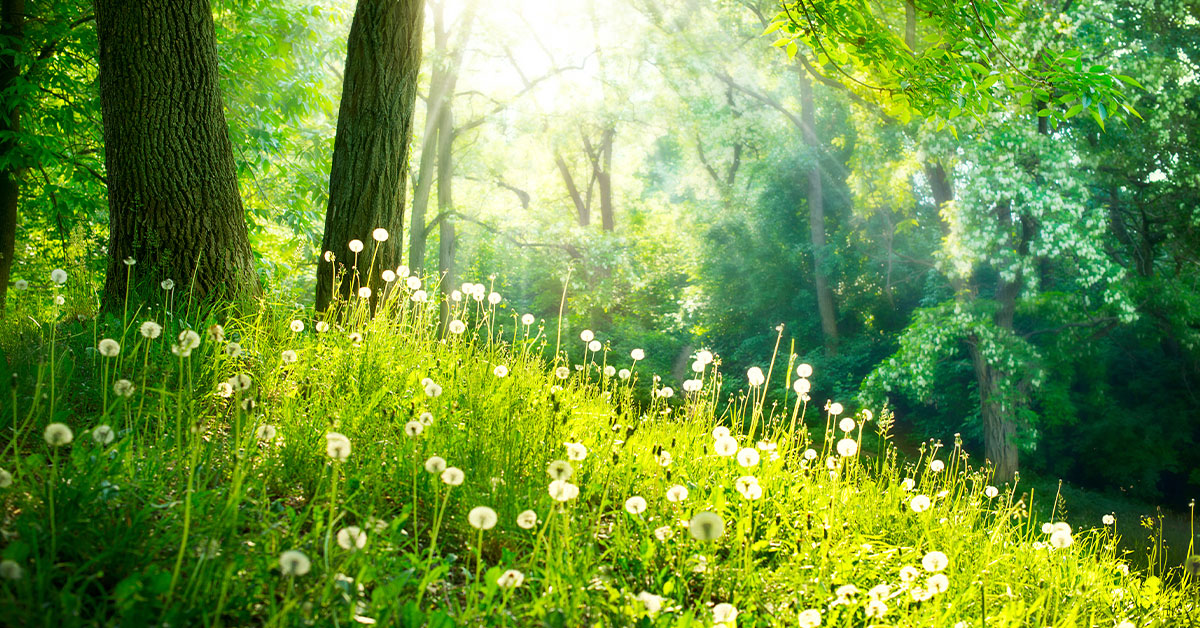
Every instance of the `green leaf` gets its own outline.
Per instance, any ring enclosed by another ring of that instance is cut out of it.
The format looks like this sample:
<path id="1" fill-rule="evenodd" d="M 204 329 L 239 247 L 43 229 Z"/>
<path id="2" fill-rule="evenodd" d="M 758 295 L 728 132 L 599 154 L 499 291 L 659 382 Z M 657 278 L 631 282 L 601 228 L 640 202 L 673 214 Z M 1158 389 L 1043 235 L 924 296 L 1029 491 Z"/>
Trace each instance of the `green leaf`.
<path id="1" fill-rule="evenodd" d="M 1069 119 L 1080 113 L 1083 109 L 1082 104 L 1076 104 L 1071 107 L 1065 112 L 1063 116 L 1065 119 Z"/>

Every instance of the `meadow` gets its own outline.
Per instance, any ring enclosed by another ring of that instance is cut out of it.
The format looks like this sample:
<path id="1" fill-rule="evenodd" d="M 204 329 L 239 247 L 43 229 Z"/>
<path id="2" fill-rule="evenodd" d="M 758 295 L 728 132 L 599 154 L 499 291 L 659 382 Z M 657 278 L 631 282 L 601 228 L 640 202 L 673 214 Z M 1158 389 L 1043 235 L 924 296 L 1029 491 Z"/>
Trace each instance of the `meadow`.
<path id="1" fill-rule="evenodd" d="M 74 316 L 73 303 L 93 297 L 62 269 L 11 294 L 3 348 L 14 373 L 3 407 L 0 461 L 0 623 L 11 626 L 142 625 L 269 626 L 726 626 L 1133 627 L 1194 625 L 1200 592 L 1193 558 L 1183 568 L 1142 570 L 1118 547 L 1120 535 L 1136 533 L 1137 521 L 1037 518 L 1035 504 L 1058 502 L 1015 483 L 994 485 L 989 471 L 954 442 L 927 441 L 916 457 L 900 455 L 890 440 L 891 412 L 808 395 L 823 374 L 776 347 L 746 373 L 723 373 L 721 356 L 698 350 L 682 390 L 673 390 L 644 368 L 645 351 L 603 330 L 569 330 L 512 310 L 490 282 L 464 284 L 447 295 L 403 267 L 381 273 L 385 290 L 337 301 L 323 314 L 271 303 L 206 306 L 190 298 L 187 286 L 164 278 L 160 294 L 105 317 Z M 787 391 L 784 403 L 766 403 L 771 389 Z"/>

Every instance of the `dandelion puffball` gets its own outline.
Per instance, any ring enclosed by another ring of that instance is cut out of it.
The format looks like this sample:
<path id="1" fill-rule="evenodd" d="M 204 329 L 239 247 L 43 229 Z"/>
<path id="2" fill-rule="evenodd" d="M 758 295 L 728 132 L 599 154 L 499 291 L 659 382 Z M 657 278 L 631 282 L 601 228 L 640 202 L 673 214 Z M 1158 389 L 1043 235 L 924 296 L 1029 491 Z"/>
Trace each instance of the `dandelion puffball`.
<path id="1" fill-rule="evenodd" d="M 367 539 L 367 533 L 357 526 L 349 526 L 339 530 L 337 534 L 337 543 L 342 549 L 350 551 L 355 551 L 366 546 Z"/>
<path id="2" fill-rule="evenodd" d="M 628 380 L 631 375 L 631 371 L 628 369 L 620 369 L 618 372 L 618 377 L 622 380 Z"/>
<path id="3" fill-rule="evenodd" d="M 1105 514 L 1102 518 L 1102 524 L 1110 526 L 1115 523 L 1115 517 L 1111 514 Z"/>
<path id="4" fill-rule="evenodd" d="M 857 425 L 854 419 L 850 417 L 845 417 L 839 421 L 838 425 L 840 430 L 847 433 L 851 432 L 855 429 Z"/>
<path id="5" fill-rule="evenodd" d="M 631 350 L 631 358 L 635 361 L 640 361 L 645 358 L 645 354 L 643 350 L 639 348 Z"/>
<path id="6" fill-rule="evenodd" d="M 569 482 L 562 480 L 553 480 L 548 487 L 548 491 L 552 498 L 558 501 L 563 502 L 568 501 L 577 497 L 579 492 L 577 486 Z"/>
<path id="7" fill-rule="evenodd" d="M 585 343 L 591 342 L 594 338 L 594 334 L 591 330 L 585 329 L 580 334 L 581 340 Z"/>
<path id="8" fill-rule="evenodd" d="M 837 416 L 841 414 L 844 410 L 842 404 L 835 402 L 828 407 L 829 414 L 833 416 Z"/>
<path id="9" fill-rule="evenodd" d="M 856 441 L 850 438 L 846 438 L 840 440 L 837 444 L 837 450 L 840 455 L 844 457 L 850 457 L 855 455 L 859 449 Z"/>
<path id="10" fill-rule="evenodd" d="M 711 434 L 714 439 L 719 439 L 730 436 L 731 433 L 728 427 L 724 426 L 717 426 L 712 430 Z"/>
<path id="11" fill-rule="evenodd" d="M 588 345 L 588 349 L 593 352 L 599 352 L 602 348 L 602 343 L 597 340 L 592 340 Z"/>
<path id="12" fill-rule="evenodd" d="M 29 285 L 27 280 L 19 279 L 14 282 L 14 286 L 16 290 L 21 291 L 27 290 Z"/>
<path id="13" fill-rule="evenodd" d="M 293 350 L 284 350 L 281 354 L 281 360 L 283 364 L 291 364 L 295 363 L 298 359 L 297 353 Z"/>
<path id="14" fill-rule="evenodd" d="M 450 486 L 458 486 L 462 484 L 465 478 L 464 472 L 460 469 L 456 467 L 448 467 L 443 470 L 440 477 L 444 483 Z"/>
<path id="15" fill-rule="evenodd" d="M 704 365 L 707 365 L 712 363 L 714 359 L 714 356 L 712 352 L 708 350 L 702 350 L 696 354 L 696 360 Z"/>
<path id="16" fill-rule="evenodd" d="M 109 425 L 100 425 L 92 430 L 92 438 L 97 444 L 104 445 L 110 444 L 115 439 L 115 432 Z"/>
<path id="17" fill-rule="evenodd" d="M 389 234 L 387 230 L 383 228 L 376 228 L 372 233 L 372 237 L 375 241 L 379 242 L 383 242 L 388 240 Z"/>
<path id="18" fill-rule="evenodd" d="M 63 446 L 71 443 L 73 439 L 73 432 L 68 426 L 62 423 L 52 423 L 47 425 L 44 431 L 44 438 L 47 443 L 52 446 Z"/>
<path id="19" fill-rule="evenodd" d="M 815 609 L 807 609 L 799 614 L 797 624 L 799 628 L 818 628 L 821 624 L 821 615 L 819 610 Z"/>
<path id="20" fill-rule="evenodd" d="M 349 457 L 351 453 L 351 443 L 347 437 L 337 432 L 330 432 L 326 435 L 327 443 L 326 453 L 332 459 L 339 462 L 345 462 Z"/>
<path id="21" fill-rule="evenodd" d="M 446 462 L 441 456 L 431 456 L 424 462 L 424 469 L 429 473 L 441 473 L 448 467 Z"/>
<path id="22" fill-rule="evenodd" d="M 6 488 L 12 485 L 13 479 L 12 473 L 4 469 L 0 468 L 0 488 Z"/>
<path id="23" fill-rule="evenodd" d="M 301 320 L 297 319 L 290 322 L 289 327 L 292 332 L 298 333 L 302 332 L 305 328 L 305 323 Z"/>
<path id="24" fill-rule="evenodd" d="M 133 394 L 135 387 L 132 381 L 127 379 L 118 379 L 113 385 L 114 392 L 117 396 L 124 397 L 129 397 Z"/>
<path id="25" fill-rule="evenodd" d="M 282 553 L 279 560 L 280 568 L 283 575 L 288 576 L 301 576 L 307 574 L 310 570 L 311 566 L 311 562 L 306 555 L 297 550 L 289 550 Z"/>
<path id="26" fill-rule="evenodd" d="M 697 540 L 702 541 L 712 541 L 722 536 L 725 530 L 725 523 L 719 514 L 708 511 L 703 511 L 693 516 L 689 522 L 688 526 L 690 534 Z"/>
<path id="27" fill-rule="evenodd" d="M 503 588 L 514 588 L 522 585 L 524 578 L 524 574 L 518 570 L 510 569 L 504 572 L 498 577 L 496 582 L 498 587 Z"/>
<path id="28" fill-rule="evenodd" d="M 493 370 L 494 375 L 499 378 L 503 378 L 507 376 L 509 372 L 507 367 L 504 365 L 497 365 Z"/>
<path id="29" fill-rule="evenodd" d="M 987 486 L 984 490 L 984 495 L 989 499 L 996 498 L 999 494 L 999 490 L 994 486 Z"/>
<path id="30" fill-rule="evenodd" d="M 497 514 L 492 508 L 485 506 L 477 506 L 468 512 L 468 521 L 472 527 L 481 530 L 491 529 L 497 522 Z"/>
<path id="31" fill-rule="evenodd" d="M 61 269 L 55 269 L 51 271 L 50 276 L 51 280 L 56 284 L 60 285 L 64 284 L 67 280 L 67 274 L 65 270 Z"/>
<path id="32" fill-rule="evenodd" d="M 358 288 L 357 295 L 361 298 L 370 298 L 372 291 L 370 287 L 365 286 Z"/>
<path id="33" fill-rule="evenodd" d="M 949 580 L 945 573 L 936 573 L 928 578 L 926 581 L 926 587 L 931 594 L 939 594 L 945 592 L 949 587 Z"/>
<path id="34" fill-rule="evenodd" d="M 930 551 L 923 556 L 922 561 L 922 565 L 927 572 L 933 573 L 942 571 L 948 566 L 949 560 L 945 553 L 938 551 Z"/>
<path id="35" fill-rule="evenodd" d="M 381 272 L 381 277 L 386 283 L 390 283 L 396 280 L 397 277 L 394 271 L 387 269 Z"/>
<path id="36" fill-rule="evenodd" d="M 525 510 L 518 514 L 516 521 L 519 528 L 526 529 L 531 529 L 536 526 L 538 518 L 536 512 L 532 510 Z"/>
<path id="37" fill-rule="evenodd" d="M 139 328 L 139 331 L 142 336 L 148 339 L 155 339 L 159 337 L 162 331 L 162 327 L 154 321 L 144 321 Z"/>
<path id="38" fill-rule="evenodd" d="M 569 479 L 573 473 L 573 468 L 567 461 L 557 460 L 550 463 L 547 470 L 549 476 L 554 480 L 560 480 L 564 481 Z"/>
<path id="39" fill-rule="evenodd" d="M 566 366 L 561 366 L 556 368 L 555 372 L 555 376 L 559 379 L 565 379 L 569 377 L 570 371 Z"/>
<path id="40" fill-rule="evenodd" d="M 325 321 L 318 321 L 315 326 L 316 331 L 320 333 L 326 332 L 329 328 L 329 324 Z"/>
<path id="41" fill-rule="evenodd" d="M 1069 547 L 1073 544 L 1073 538 L 1071 532 L 1066 530 L 1058 529 L 1053 531 L 1050 537 L 1050 545 L 1057 549 L 1063 549 Z"/>
<path id="42" fill-rule="evenodd" d="M 7 559 L 0 562 L 0 579 L 11 580 L 17 580 L 21 579 L 23 572 L 19 564 L 13 560 Z"/>
<path id="43" fill-rule="evenodd" d="M 799 378 L 808 378 L 812 376 L 813 370 L 812 366 L 806 363 L 802 363 L 796 367 L 796 373 Z"/>
<path id="44" fill-rule="evenodd" d="M 654 615 L 660 612 L 667 598 L 643 591 L 636 596 L 637 600 L 642 603 L 648 614 Z"/>
<path id="45" fill-rule="evenodd" d="M 732 436 L 724 436 L 714 441 L 714 450 L 717 455 L 722 456 L 731 456 L 737 453 L 738 449 L 738 443 Z"/>
<path id="46" fill-rule="evenodd" d="M 737 452 L 737 460 L 740 466 L 745 467 L 752 467 L 758 464 L 760 460 L 760 456 L 757 450 L 750 448 L 743 448 Z"/>
<path id="47" fill-rule="evenodd" d="M 930 498 L 924 495 L 916 495 L 910 502 L 910 507 L 914 512 L 919 513 L 924 512 L 930 508 L 931 504 Z"/>
<path id="48" fill-rule="evenodd" d="M 944 470 L 945 466 L 944 462 L 940 460 L 934 460 L 930 463 L 929 467 L 932 472 L 939 473 Z"/>
<path id="49" fill-rule="evenodd" d="M 261 442 L 268 442 L 274 440 L 277 434 L 277 429 L 275 426 L 268 424 L 262 424 L 256 430 L 256 438 Z"/>
<path id="50" fill-rule="evenodd" d="M 809 380 L 801 378 L 794 381 L 793 384 L 793 389 L 797 395 L 804 395 L 810 392 L 811 388 L 811 384 Z"/>
<path id="51" fill-rule="evenodd" d="M 737 608 L 731 604 L 727 603 L 719 603 L 712 608 L 714 624 L 730 624 L 734 622 L 738 614 Z"/>
<path id="52" fill-rule="evenodd" d="M 675 503 L 683 501 L 687 499 L 689 492 L 685 486 L 679 485 L 675 485 L 666 490 L 666 498 L 668 502 Z"/>
<path id="53" fill-rule="evenodd" d="M 655 529 L 654 533 L 656 538 L 660 541 L 665 542 L 674 536 L 674 530 L 669 526 L 664 525 Z"/>
<path id="54" fill-rule="evenodd" d="M 420 289 L 422 285 L 420 278 L 414 275 L 412 276 L 408 276 L 406 280 L 406 285 L 409 289 L 414 291 Z"/>
<path id="55" fill-rule="evenodd" d="M 357 239 L 353 239 L 349 241 L 348 246 L 349 250 L 354 253 L 358 253 L 362 251 L 364 247 L 363 242 Z"/>
<path id="56" fill-rule="evenodd" d="M 502 301 L 502 297 L 499 293 L 495 292 L 491 292 L 488 296 L 488 300 L 489 304 L 494 305 L 498 305 Z"/>
<path id="57" fill-rule="evenodd" d="M 417 420 L 410 420 L 405 424 L 404 429 L 405 435 L 410 438 L 415 438 L 421 435 L 424 429 L 424 424 Z"/>
<path id="58" fill-rule="evenodd" d="M 528 326 L 532 325 L 535 321 L 535 317 L 529 313 L 527 313 L 522 316 L 521 320 L 523 325 Z"/>
<path id="59" fill-rule="evenodd" d="M 456 335 L 461 334 L 465 331 L 466 327 L 465 323 L 460 320 L 455 319 L 448 324 L 448 328 L 451 333 Z"/>
<path id="60" fill-rule="evenodd" d="M 603 369 L 603 374 L 607 377 L 611 377 L 615 375 L 617 371 L 615 367 L 611 365 L 606 365 Z"/>
<path id="61" fill-rule="evenodd" d="M 587 447 L 580 443 L 564 443 L 567 450 L 568 459 L 575 461 L 583 461 L 586 457 L 588 452 Z"/>
<path id="62" fill-rule="evenodd" d="M 108 338 L 100 340 L 97 347 L 100 354 L 106 357 L 116 357 L 120 352 L 120 344 L 115 340 Z"/>
<path id="63" fill-rule="evenodd" d="M 626 511 L 633 515 L 638 515 L 644 512 L 647 507 L 647 503 L 645 499 L 640 496 L 632 496 L 627 499 L 624 504 L 624 507 Z"/>
<path id="64" fill-rule="evenodd" d="M 747 378 L 750 386 L 755 387 L 762 386 L 765 382 L 765 377 L 762 371 L 759 367 L 751 367 L 747 372 Z"/>

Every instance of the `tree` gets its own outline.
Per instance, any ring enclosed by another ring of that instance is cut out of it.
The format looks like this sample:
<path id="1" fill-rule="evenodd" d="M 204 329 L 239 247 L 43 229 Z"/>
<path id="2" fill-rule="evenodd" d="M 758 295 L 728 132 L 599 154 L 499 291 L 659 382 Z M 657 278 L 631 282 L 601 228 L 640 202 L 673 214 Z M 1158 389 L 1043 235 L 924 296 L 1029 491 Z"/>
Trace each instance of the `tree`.
<path id="1" fill-rule="evenodd" d="M 12 158 L 15 153 L 15 136 L 20 130 L 20 105 L 11 99 L 5 99 L 0 110 L 0 159 L 4 159 L 0 166 L 0 313 L 3 312 L 15 248 L 16 222 L 20 189 L 21 165 Z M 24 0 L 3 0 L 0 4 L 0 39 L 5 40 L 4 48 L 0 52 L 0 94 L 13 94 L 19 75 L 18 52 L 17 47 L 23 38 L 24 16 Z"/>
<path id="2" fill-rule="evenodd" d="M 322 248 L 333 253 L 333 260 L 318 265 L 316 308 L 325 311 L 335 294 L 348 297 L 355 285 L 371 287 L 381 283 L 374 269 L 397 267 L 401 260 L 407 167 L 420 66 L 424 0 L 360 0 L 357 5 L 347 44 L 347 58 L 330 177 L 329 194 Z M 357 254 L 348 249 L 351 239 L 370 243 L 373 232 L 381 227 L 389 233 L 388 240 L 374 242 L 366 270 L 357 268 Z M 335 288 L 333 263 L 345 270 Z"/>
<path id="3" fill-rule="evenodd" d="M 99 79 L 109 189 L 110 237 L 108 269 L 103 302 L 106 307 L 121 306 L 128 290 L 127 277 L 135 277 L 134 289 L 170 278 L 194 291 L 197 297 L 234 298 L 257 294 L 258 287 L 218 82 L 218 69 L 212 13 L 208 0 L 96 0 L 100 71 Z M 127 257 L 142 263 L 136 273 L 128 272 L 123 262 Z"/>

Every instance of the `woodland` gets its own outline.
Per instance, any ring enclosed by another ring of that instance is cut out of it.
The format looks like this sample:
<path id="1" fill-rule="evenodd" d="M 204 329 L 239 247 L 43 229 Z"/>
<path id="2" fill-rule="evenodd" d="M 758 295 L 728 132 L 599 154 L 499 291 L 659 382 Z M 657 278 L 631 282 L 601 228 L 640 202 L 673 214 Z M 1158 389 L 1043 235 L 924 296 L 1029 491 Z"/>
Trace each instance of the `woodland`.
<path id="1" fill-rule="evenodd" d="M 10 383 L 0 400 L 0 614 L 16 625 L 290 625 L 1189 626 L 1200 620 L 1200 568 L 1193 517 L 1200 474 L 1200 1 L 1160 0 L 0 0 L 0 376 Z"/>

